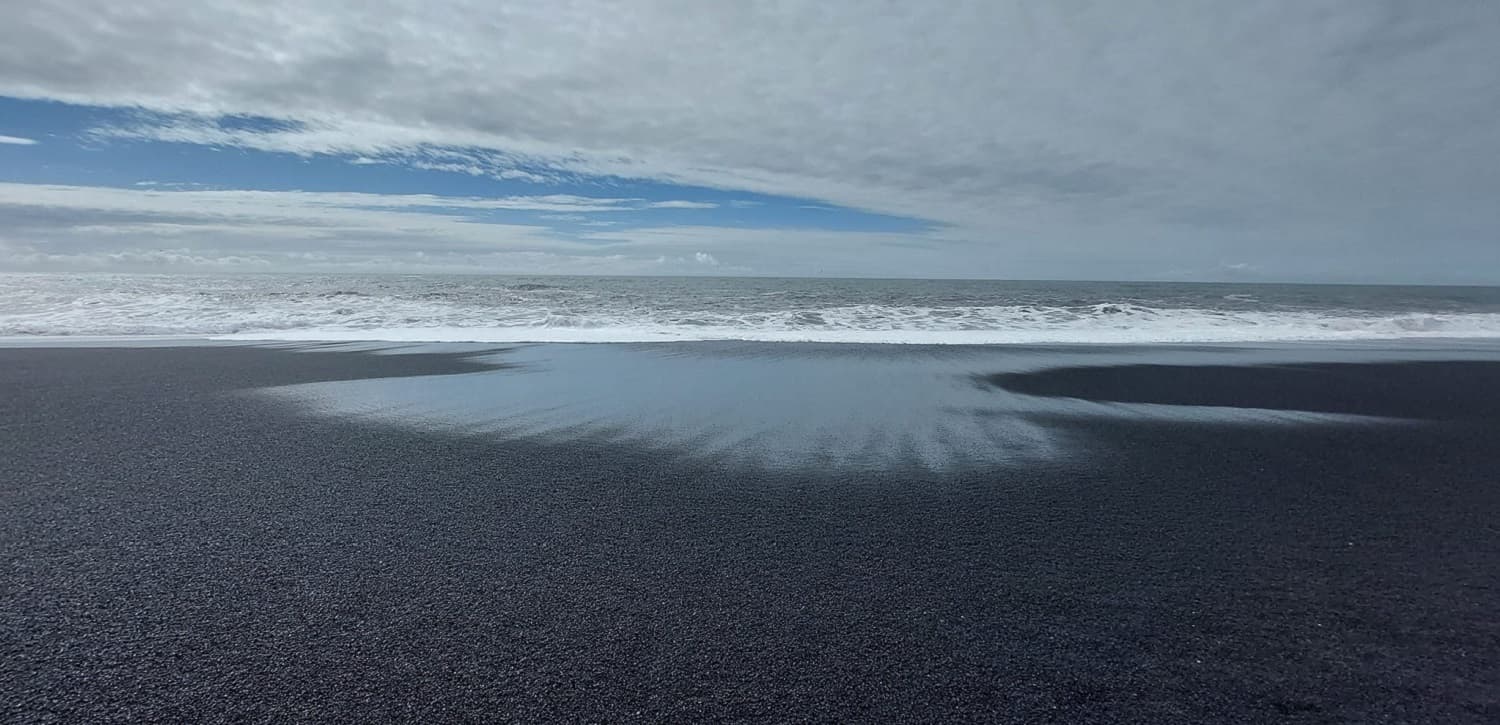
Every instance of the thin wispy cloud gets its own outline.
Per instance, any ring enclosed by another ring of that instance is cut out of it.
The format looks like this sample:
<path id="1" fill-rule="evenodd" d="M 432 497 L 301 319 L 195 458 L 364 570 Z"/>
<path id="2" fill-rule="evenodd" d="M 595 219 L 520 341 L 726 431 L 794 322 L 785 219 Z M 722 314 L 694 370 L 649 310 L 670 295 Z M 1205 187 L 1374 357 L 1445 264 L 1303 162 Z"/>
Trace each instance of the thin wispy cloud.
<path id="1" fill-rule="evenodd" d="M 5 135 L 0 135 L 0 144 L 7 145 L 36 145 L 38 141 L 28 138 Z"/>
<path id="2" fill-rule="evenodd" d="M 211 269 L 219 271 L 389 271 L 394 270 L 523 273 L 692 273 L 704 267 L 723 267 L 745 273 L 758 271 L 751 266 L 722 264 L 713 253 L 680 251 L 683 247 L 738 244 L 745 239 L 766 248 L 800 245 L 821 238 L 768 230 L 760 236 L 723 238 L 734 230 L 711 227 L 666 227 L 636 235 L 612 230 L 620 221 L 591 221 L 590 212 L 626 213 L 645 209 L 638 200 L 556 195 L 492 199 L 363 193 L 210 189 L 148 182 L 129 188 L 0 183 L 0 216 L 8 221 L 0 231 L 0 265 L 23 269 Z M 534 224 L 500 223 L 482 216 L 495 211 L 540 211 Z M 577 235 L 559 234 L 549 223 L 581 224 L 597 230 Z M 856 245 L 863 236 L 846 235 Z"/>
<path id="3" fill-rule="evenodd" d="M 589 212 L 614 212 L 633 208 L 637 199 L 603 198 L 561 194 L 493 198 L 449 197 L 425 194 L 384 194 L 347 192 L 277 191 L 164 188 L 159 182 L 136 182 L 145 190 L 134 190 L 94 187 L 6 183 L 0 182 L 0 203 L 11 205 L 81 205 L 97 209 L 216 209 L 229 207 L 248 210 L 295 207 L 301 208 L 433 208 L 475 210 L 519 210 L 580 213 Z"/>
<path id="4" fill-rule="evenodd" d="M 715 203 L 678 200 L 670 200 L 666 201 L 652 202 L 646 205 L 650 208 L 661 209 L 713 209 L 718 207 L 719 205 Z"/>

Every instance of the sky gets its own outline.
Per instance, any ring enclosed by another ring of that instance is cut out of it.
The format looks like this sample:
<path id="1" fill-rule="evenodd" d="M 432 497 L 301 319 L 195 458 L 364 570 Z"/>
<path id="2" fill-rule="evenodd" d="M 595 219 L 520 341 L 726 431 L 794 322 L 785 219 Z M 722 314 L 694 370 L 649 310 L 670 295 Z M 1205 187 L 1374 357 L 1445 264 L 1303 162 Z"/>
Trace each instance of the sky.
<path id="1" fill-rule="evenodd" d="M 689 0 L 387 1 L 31 0 L 0 12 L 0 271 L 671 274 L 1500 284 L 1500 2 L 1376 0 L 949 2 L 698 2 Z"/>

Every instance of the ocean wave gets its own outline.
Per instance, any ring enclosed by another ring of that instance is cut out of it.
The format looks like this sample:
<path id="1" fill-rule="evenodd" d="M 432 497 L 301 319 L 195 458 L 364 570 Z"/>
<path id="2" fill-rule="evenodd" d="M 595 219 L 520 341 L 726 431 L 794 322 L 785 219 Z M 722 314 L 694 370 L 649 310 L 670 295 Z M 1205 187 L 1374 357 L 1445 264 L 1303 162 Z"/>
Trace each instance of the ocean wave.
<path id="1" fill-rule="evenodd" d="M 919 308 L 864 305 L 819 309 L 800 309 L 740 314 L 641 310 L 577 312 L 535 308 L 456 308 L 424 301 L 387 301 L 356 307 L 343 297 L 338 306 L 285 305 L 278 308 L 192 309 L 143 302 L 129 307 L 84 305 L 32 315 L 0 314 L 0 335 L 175 335 L 267 340 L 353 340 L 494 342 L 724 340 L 957 344 L 1026 343 L 1114 343 L 1345 340 L 1426 337 L 1500 337 L 1500 313 L 1468 313 L 1377 315 L 1346 313 L 1252 312 L 1199 309 L 1160 309 L 1110 304 L 1079 308 L 1053 308 L 1032 306 Z"/>
<path id="2" fill-rule="evenodd" d="M 917 344 L 1107 344 L 1338 341 L 1420 338 L 1500 338 L 1500 315 L 1455 315 L 1377 319 L 1237 319 L 1228 322 L 1219 314 L 1196 316 L 1188 309 L 1169 314 L 1170 323 L 1135 325 L 1008 325 L 959 327 L 896 325 L 779 327 L 770 325 L 746 326 L 718 326 L 619 321 L 614 324 L 543 325 L 496 327 L 474 326 L 353 328 L 331 327 L 242 332 L 219 336 L 223 339 L 303 341 L 480 342 L 511 343 L 538 342 L 648 342 L 730 340 L 746 341 Z"/>
<path id="3" fill-rule="evenodd" d="M 1205 303 L 1188 307 L 1138 298 L 1092 299 L 1059 294 L 1056 304 L 1017 300 L 1015 304 L 965 304 L 811 303 L 814 293 L 750 295 L 640 293 L 638 284 L 623 293 L 604 282 L 561 298 L 519 297 L 494 285 L 420 280 L 402 288 L 385 281 L 249 279 L 198 281 L 166 278 L 112 278 L 87 279 L 26 277 L 0 290 L 0 336 L 181 336 L 255 340 L 350 340 L 446 342 L 630 342 L 716 340 L 947 344 L 1145 343 L 1256 342 L 1422 338 L 1500 338 L 1500 310 L 1389 311 L 1343 308 L 1314 309 L 1261 306 L 1246 310 L 1244 298 L 1227 307 Z"/>

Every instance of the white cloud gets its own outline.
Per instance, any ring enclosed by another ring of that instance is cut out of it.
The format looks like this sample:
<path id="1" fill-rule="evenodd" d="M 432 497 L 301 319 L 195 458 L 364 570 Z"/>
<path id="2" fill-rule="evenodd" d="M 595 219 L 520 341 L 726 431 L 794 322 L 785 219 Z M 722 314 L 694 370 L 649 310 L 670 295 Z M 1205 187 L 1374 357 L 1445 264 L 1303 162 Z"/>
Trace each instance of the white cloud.
<path id="1" fill-rule="evenodd" d="M 35 145 L 39 142 L 33 139 L 21 137 L 5 135 L 0 135 L 0 145 Z"/>
<path id="2" fill-rule="evenodd" d="M 537 218 L 562 215 L 583 230 L 566 234 L 545 226 L 482 222 L 465 215 L 491 213 L 495 200 L 436 196 L 156 187 L 115 188 L 0 183 L 0 269 L 242 270 L 610 274 L 663 273 L 769 274 L 789 276 L 890 276 L 893 270 L 920 270 L 923 275 L 940 277 L 1043 278 L 1058 276 L 1045 260 L 1016 260 L 1005 245 L 994 245 L 951 226 L 915 233 L 679 225 L 631 228 L 616 221 L 572 221 L 577 214 L 538 214 Z M 1151 257 L 1123 252 L 1110 263 L 1134 278 L 1213 279 L 1306 279 L 1306 256 L 1267 253 L 1256 261 L 1165 267 Z M 1447 269 L 1440 249 L 1426 268 L 1412 267 L 1432 280 L 1456 282 L 1477 281 L 1482 270 Z M 592 206 L 590 197 L 551 196 L 503 200 L 513 206 Z M 1187 248 L 1160 246 L 1170 256 L 1187 258 Z M 1083 262 L 1088 249 L 1069 251 Z M 730 253 L 736 264 L 720 261 Z"/>
<path id="3" fill-rule="evenodd" d="M 381 194 L 354 192 L 259 191 L 255 190 L 182 189 L 149 182 L 136 182 L 149 190 L 86 186 L 0 183 L 0 204 L 71 205 L 80 201 L 95 209 L 106 208 L 170 207 L 183 209 L 232 207 L 262 209 L 273 206 L 287 205 L 302 208 L 434 208 L 483 211 L 488 210 L 550 211 L 578 213 L 630 210 L 632 199 L 587 197 L 563 194 L 486 198 L 441 196 L 425 194 Z"/>
<path id="4" fill-rule="evenodd" d="M 717 203 L 688 201 L 682 200 L 671 200 L 667 201 L 652 202 L 647 204 L 647 208 L 662 209 L 713 209 L 719 207 Z"/>
<path id="5" fill-rule="evenodd" d="M 180 247 L 144 248 L 107 252 L 52 253 L 12 248 L 0 241 L 0 266 L 11 270 L 58 271 L 206 272 L 247 273 L 285 271 L 343 273 L 384 273 L 394 271 L 409 273 L 468 273 L 483 272 L 503 274 L 660 274 L 663 270 L 689 274 L 693 270 L 655 258 L 641 258 L 624 255 L 582 255 L 533 251 L 511 252 L 414 252 L 399 254 L 310 253 L 293 251 L 245 253 L 211 249 L 203 250 Z"/>
<path id="6" fill-rule="evenodd" d="M 165 187 L 153 185 L 123 188 L 0 183 L 0 270 L 72 270 L 111 269 L 149 271 L 321 271 L 557 273 L 574 274 L 693 273 L 719 264 L 713 255 L 701 251 L 689 258 L 675 253 L 663 267 L 663 252 L 676 249 L 676 243 L 631 242 L 562 235 L 545 226 L 480 222 L 465 215 L 501 209 L 613 209 L 624 200 L 558 195 L 496 199 L 287 191 L 283 192 Z M 571 222 L 590 218 L 581 213 L 539 214 Z M 734 272 L 753 272 L 749 267 L 734 267 Z"/>
<path id="7" fill-rule="evenodd" d="M 927 237 L 943 247 L 926 258 L 884 257 L 891 272 L 921 272 L 969 262 L 1083 275 L 1137 274 L 1137 269 L 1212 268 L 1223 258 L 1296 256 L 1323 274 L 1403 275 L 1412 266 L 1494 268 L 1500 209 L 1493 201 L 1500 174 L 1488 160 L 1500 156 L 1500 103 L 1493 91 L 1500 2 L 1413 4 L 1396 0 L 1159 5 L 1099 1 L 1057 4 L 808 2 L 697 4 L 560 0 L 509 3 L 197 0 L 40 0 L 9 9 L 0 31 L 0 94 L 176 113 L 111 131 L 119 135 L 302 153 L 330 153 L 479 175 L 547 181 L 575 174 L 609 174 L 785 195 L 935 221 L 963 233 Z M 273 129 L 213 122 L 222 113 L 296 121 Z"/>
<path id="8" fill-rule="evenodd" d="M 7 220 L 0 237 L 10 251 L 11 264 L 60 263 L 68 259 L 109 261 L 111 254 L 149 254 L 162 248 L 211 251 L 219 257 L 272 258 L 312 249 L 336 252 L 346 257 L 379 257 L 421 251 L 438 253 L 555 252 L 587 248 L 540 226 L 475 222 L 466 215 L 500 209 L 594 208 L 599 203 L 579 197 L 553 196 L 529 198 L 487 199 L 345 193 L 94 187 L 0 183 L 0 215 Z M 142 259 L 121 259 L 135 264 Z"/>

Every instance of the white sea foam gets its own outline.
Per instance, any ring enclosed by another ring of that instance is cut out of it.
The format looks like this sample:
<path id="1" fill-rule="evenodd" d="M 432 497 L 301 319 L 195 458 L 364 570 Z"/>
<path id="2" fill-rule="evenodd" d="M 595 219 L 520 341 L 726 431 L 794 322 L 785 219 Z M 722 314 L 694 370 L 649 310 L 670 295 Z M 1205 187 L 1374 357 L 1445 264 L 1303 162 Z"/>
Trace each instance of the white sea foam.
<path id="1" fill-rule="evenodd" d="M 1158 343 L 1407 339 L 1412 338 L 1500 338 L 1500 315 L 1410 315 L 1386 318 L 1252 315 L 1246 313 L 1232 318 L 1197 310 L 1174 310 L 1155 313 L 1151 319 L 1137 324 L 1101 324 L 1087 317 L 1040 324 L 1022 315 L 989 317 L 987 326 L 954 327 L 940 317 L 927 322 L 903 311 L 886 318 L 867 318 L 861 325 L 781 326 L 771 323 L 705 326 L 665 324 L 657 321 L 621 319 L 578 325 L 540 324 L 512 326 L 355 327 L 337 326 L 239 332 L 217 336 L 226 339 L 300 341 L 488 342 L 643 342 L 709 340 L 801 342 L 941 344 Z M 827 310 L 818 312 L 826 318 L 838 312 Z"/>
<path id="2" fill-rule="evenodd" d="M 558 285 L 392 278 L 287 280 L 262 278 L 204 279 L 155 277 L 66 278 L 28 275 L 0 277 L 0 336 L 200 336 L 239 340 L 446 342 L 636 342 L 718 340 L 949 344 L 1144 343 L 1248 342 L 1438 338 L 1500 338 L 1500 313 L 1492 309 L 1427 311 L 1262 305 L 1239 293 L 1211 295 L 1223 304 L 1185 304 L 1175 297 L 1147 302 L 1139 296 L 1108 301 L 1064 299 L 1077 291 L 1052 295 L 1063 303 L 987 304 L 904 304 L 905 299 L 882 290 L 864 296 L 895 298 L 897 303 L 860 301 L 842 304 L 842 293 L 753 289 L 734 297 L 734 286 L 704 290 L 613 289 L 608 281 Z"/>

